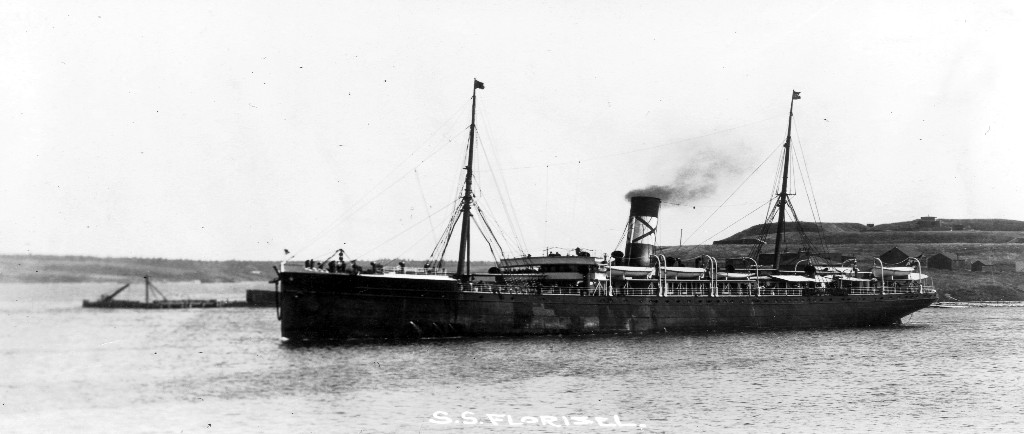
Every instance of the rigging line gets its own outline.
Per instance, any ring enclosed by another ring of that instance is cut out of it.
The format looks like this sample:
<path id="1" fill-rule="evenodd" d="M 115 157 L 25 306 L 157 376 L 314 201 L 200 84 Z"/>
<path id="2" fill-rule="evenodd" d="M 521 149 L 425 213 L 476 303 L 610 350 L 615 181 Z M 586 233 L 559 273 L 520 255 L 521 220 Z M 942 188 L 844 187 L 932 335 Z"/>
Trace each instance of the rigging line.
<path id="1" fill-rule="evenodd" d="M 458 171 L 452 172 L 454 177 L 449 184 L 453 187 L 450 193 L 452 212 L 448 225 L 432 251 L 430 257 L 432 262 L 439 264 L 443 264 L 443 259 L 449 245 L 454 232 L 454 228 L 461 219 L 461 211 L 463 207 L 463 195 L 465 194 L 463 181 L 465 174 L 468 169 L 468 161 L 469 141 L 467 137 L 465 144 L 465 156 L 463 160 L 467 165 L 462 170 Z"/>
<path id="2" fill-rule="evenodd" d="M 770 234 L 774 232 L 774 228 L 772 227 L 775 223 L 776 218 L 778 211 L 778 205 L 777 190 L 772 189 L 772 194 L 765 201 L 771 205 L 766 208 L 765 217 L 760 226 L 760 233 L 757 238 L 765 242 Z"/>
<path id="3" fill-rule="evenodd" d="M 820 208 L 816 199 L 816 195 L 813 186 L 813 181 L 809 170 L 807 167 L 807 163 L 800 137 L 799 132 L 799 128 L 795 131 L 797 135 L 799 152 L 801 156 L 801 161 L 804 166 L 804 172 L 807 178 L 807 183 L 811 187 L 804 187 L 809 193 L 812 206 L 812 218 L 815 218 L 819 225 L 822 223 Z M 827 246 L 823 232 L 819 230 L 819 239 L 823 249 Z"/>
<path id="4" fill-rule="evenodd" d="M 780 153 L 778 163 L 776 167 L 776 171 L 773 177 L 773 186 L 770 192 L 768 201 L 771 202 L 781 193 L 781 175 L 784 168 L 784 161 L 785 155 Z M 774 221 L 778 211 L 777 206 L 770 206 L 766 211 L 766 217 L 763 223 L 761 234 L 759 240 L 766 241 L 768 236 L 772 231 L 771 225 Z"/>
<path id="5" fill-rule="evenodd" d="M 498 261 L 497 255 L 495 253 L 492 245 L 490 241 L 486 236 L 483 237 L 494 260 L 496 264 Z M 478 231 L 483 235 L 484 233 L 479 223 L 476 219 L 472 219 L 474 225 L 476 226 Z"/>
<path id="6" fill-rule="evenodd" d="M 430 255 L 431 259 L 439 259 L 438 254 L 442 255 L 447 246 L 450 241 L 454 229 L 461 217 L 461 198 L 454 198 L 451 205 L 453 205 L 451 211 L 448 223 L 440 238 L 439 237 Z"/>
<path id="7" fill-rule="evenodd" d="M 498 241 L 499 249 L 502 244 L 502 241 L 513 248 L 517 248 L 522 253 L 522 249 L 516 244 L 518 240 L 514 240 L 514 236 L 510 238 L 510 236 L 503 230 L 501 225 L 491 224 L 489 222 L 488 214 L 493 214 L 490 210 L 490 206 L 485 197 L 480 199 L 482 200 L 476 202 L 477 207 L 480 214 L 481 218 L 485 220 L 486 225 L 493 233 L 496 227 L 497 233 L 495 237 L 497 243 Z M 501 240 L 498 239 L 497 235 L 500 235 Z M 504 256 L 504 249 L 501 249 Z"/>
<path id="8" fill-rule="evenodd" d="M 437 143 L 433 138 L 438 132 L 451 127 L 454 123 L 456 118 L 468 107 L 468 103 L 464 103 L 423 141 L 424 142 L 412 152 L 407 154 L 405 158 L 397 164 L 391 166 L 390 170 L 368 189 L 366 194 L 355 203 L 358 203 L 368 196 L 373 194 L 374 190 L 386 180 L 390 178 L 396 172 L 407 162 L 415 157 L 422 150 L 426 150 Z M 449 144 L 454 141 L 457 136 L 464 133 L 468 126 L 456 132 L 453 132 L 447 140 L 445 140 L 413 167 L 413 171 L 438 152 Z M 402 177 L 408 174 L 407 171 Z"/>
<path id="9" fill-rule="evenodd" d="M 623 241 L 626 239 L 629 228 L 629 222 L 632 217 L 628 217 L 627 220 L 619 240 L 618 241 L 615 245 L 615 250 L 618 250 L 619 247 L 623 245 Z"/>
<path id="10" fill-rule="evenodd" d="M 467 110 L 469 106 L 468 101 L 459 106 L 436 128 L 421 141 L 412 152 L 408 153 L 404 159 L 397 164 L 391 166 L 392 170 L 383 176 L 368 189 L 368 193 L 388 179 L 404 164 L 415 156 L 421 151 L 426 150 L 438 143 L 434 138 L 440 132 L 451 127 L 455 122 L 457 118 L 460 118 L 462 113 Z M 451 142 L 451 138 L 438 148 L 444 148 L 446 144 Z M 358 199 L 361 201 L 365 197 Z"/>
<path id="11" fill-rule="evenodd" d="M 488 219 L 483 219 L 484 223 L 492 233 L 492 236 L 495 238 L 496 244 L 499 248 L 503 257 L 511 256 L 508 252 L 513 252 L 514 253 L 518 251 L 514 245 L 510 243 L 507 235 L 501 230 L 499 225 L 497 229 L 493 223 L 492 225 Z M 509 246 L 507 253 L 505 246 Z"/>
<path id="12" fill-rule="evenodd" d="M 580 176 L 579 177 L 581 163 L 579 161 L 576 168 L 574 191 L 573 194 L 573 200 L 571 216 L 571 221 L 573 232 L 571 235 L 574 239 L 578 239 L 579 227 L 576 221 L 576 210 L 579 196 Z M 657 238 L 656 234 L 654 238 Z M 655 246 L 656 245 L 656 239 L 655 240 Z"/>
<path id="13" fill-rule="evenodd" d="M 767 207 L 766 212 L 766 216 L 760 228 L 760 234 L 755 238 L 767 244 L 768 235 L 774 232 L 772 226 L 778 212 L 777 201 L 775 205 Z M 784 168 L 784 161 L 785 157 L 784 153 L 780 153 L 773 178 L 774 182 L 772 188 L 769 192 L 768 204 L 774 202 L 781 191 L 781 175 Z M 760 254 L 763 244 L 758 244 L 752 250 L 751 256 L 755 257 Z"/>
<path id="14" fill-rule="evenodd" d="M 489 223 L 478 203 L 477 209 L 480 216 L 480 219 L 479 219 L 487 230 L 494 242 L 494 246 L 496 246 L 501 254 L 501 258 L 505 258 L 504 248 L 503 250 L 501 244 L 495 235 Z M 478 229 L 484 237 L 486 242 L 487 237 L 484 233 L 482 228 L 477 224 Z M 490 241 L 487 241 L 493 257 L 494 255 L 494 248 L 490 245 Z M 496 261 L 499 258 L 495 257 Z"/>
<path id="15" fill-rule="evenodd" d="M 774 220 L 777 214 L 777 208 L 771 205 L 775 198 L 771 198 L 767 202 L 769 205 L 769 211 L 765 221 L 766 222 L 761 224 L 761 234 L 755 238 L 761 242 L 757 244 L 751 249 L 751 258 L 757 258 L 761 253 L 763 248 L 767 243 L 767 238 L 771 232 L 772 226 L 770 222 Z"/>
<path id="16" fill-rule="evenodd" d="M 543 238 L 544 242 L 543 243 L 546 251 L 548 243 L 548 213 L 549 191 L 549 166 L 546 166 L 545 173 L 545 195 L 544 218 L 544 227 Z"/>
<path id="17" fill-rule="evenodd" d="M 498 184 L 499 192 L 499 201 L 505 214 L 507 220 L 510 224 L 512 228 L 512 235 L 516 242 L 517 246 L 520 251 L 525 252 L 525 238 L 523 234 L 521 222 L 519 222 L 517 213 L 513 212 L 510 205 L 511 199 L 507 181 L 502 175 Z M 496 163 L 500 166 L 500 160 Z"/>
<path id="18" fill-rule="evenodd" d="M 701 139 L 753 125 L 782 117 L 784 115 L 779 115 L 743 124 L 737 126 L 714 131 L 701 135 L 695 136 L 666 143 L 614 153 L 596 156 L 590 158 L 578 159 L 577 163 L 587 162 L 595 160 L 642 152 L 663 147 L 680 145 L 692 141 Z M 509 168 L 504 170 L 514 170 L 536 168 L 542 167 L 538 165 L 536 166 L 522 166 Z M 544 167 L 551 166 L 559 166 L 573 164 L 571 161 L 563 163 L 549 163 Z"/>
<path id="19" fill-rule="evenodd" d="M 329 231 L 334 229 L 337 225 L 346 220 L 362 209 L 373 201 L 372 199 L 388 191 L 406 177 L 413 171 L 434 155 L 444 147 L 443 145 L 414 166 L 412 170 L 408 171 L 381 190 L 376 192 L 374 190 L 386 177 L 383 178 L 376 184 L 368 190 L 357 200 L 353 203 L 359 204 L 338 217 L 326 226 L 306 243 L 296 251 L 299 252 L 303 251 Z M 393 171 L 388 174 L 395 172 Z"/>
<path id="20" fill-rule="evenodd" d="M 764 205 L 760 204 L 756 207 L 755 207 L 749 212 L 724 228 L 702 241 L 699 245 L 703 245 L 723 232 L 741 221 L 749 216 L 762 209 Z M 695 249 L 688 249 L 684 254 L 688 254 Z"/>
<path id="21" fill-rule="evenodd" d="M 481 195 L 473 203 L 478 214 L 477 215 L 484 223 L 484 224 L 490 232 L 495 241 L 504 256 L 504 251 L 501 247 L 501 242 L 489 223 L 488 214 L 491 214 L 490 207 L 486 196 Z M 504 242 L 514 245 L 508 238 L 505 233 L 500 230 L 500 226 L 498 226 L 499 230 L 498 232 L 502 234 Z M 484 211 L 486 206 L 486 212 Z"/>
<path id="22" fill-rule="evenodd" d="M 824 240 L 821 235 L 821 222 L 815 213 L 812 200 L 813 200 L 813 191 L 808 187 L 809 179 L 809 175 L 807 171 L 806 164 L 801 154 L 797 159 L 797 167 L 800 174 L 801 181 L 807 193 L 810 210 L 812 215 L 812 219 L 819 229 L 818 232 L 818 237 L 821 243 L 820 242 L 821 251 L 824 251 Z M 804 237 L 803 243 L 810 249 L 813 247 L 811 238 L 802 233 Z M 793 213 L 796 219 L 796 212 L 794 208 Z M 802 226 L 798 225 L 798 229 L 802 230 Z"/>
<path id="23" fill-rule="evenodd" d="M 691 235 L 686 238 L 683 243 L 684 244 L 714 216 L 731 197 L 733 197 L 740 189 L 763 165 L 772 155 L 778 151 L 778 146 L 773 151 L 766 156 L 764 160 L 760 163 L 744 179 L 722 203 L 722 204 L 713 211 L 691 234 Z"/>
<path id="24" fill-rule="evenodd" d="M 411 250 L 416 247 L 419 246 L 421 241 L 425 238 L 427 234 L 425 233 L 419 237 L 414 244 L 401 253 L 398 257 L 405 255 Z M 372 252 L 381 246 L 377 246 L 369 251 Z M 407 230 L 409 229 L 401 231 L 404 232 L 409 231 Z M 409 228 L 412 229 L 415 225 Z M 396 237 L 401 234 L 397 234 Z M 392 241 L 393 239 L 394 237 L 392 237 Z"/>
<path id="25" fill-rule="evenodd" d="M 324 257 L 324 259 L 316 262 L 319 264 L 326 264 L 338 251 L 338 249 L 335 249 L 329 254 L 325 256 L 323 255 L 319 255 Z"/>
<path id="26" fill-rule="evenodd" d="M 464 209 L 465 203 L 461 195 L 455 198 L 454 197 L 455 202 L 452 207 L 452 211 L 450 225 L 451 226 L 444 239 L 438 244 L 442 246 L 441 257 L 440 259 L 443 259 L 444 254 L 450 244 L 451 239 L 454 235 L 456 227 L 458 227 L 463 218 L 462 214 Z"/>
<path id="27" fill-rule="evenodd" d="M 797 226 L 797 229 L 801 237 L 801 245 L 809 250 L 813 249 L 812 242 L 804 230 L 803 223 L 798 217 L 796 213 L 795 206 L 792 202 L 786 203 L 792 211 L 793 219 Z M 799 151 L 794 152 L 795 167 L 796 174 L 799 178 L 799 181 L 805 190 L 805 192 L 809 191 L 807 183 L 807 177 L 806 168 L 803 163 Z M 812 219 L 813 221 L 815 217 L 810 199 L 810 193 L 805 193 L 808 197 L 808 207 L 811 208 Z"/>
<path id="28" fill-rule="evenodd" d="M 494 248 L 496 245 L 504 258 L 504 252 L 499 241 L 493 231 L 489 224 L 485 214 L 478 201 L 472 205 L 476 205 L 476 209 L 478 213 L 478 219 L 471 219 L 484 239 L 487 244 L 492 256 L 497 263 L 497 257 L 494 252 Z M 487 233 L 479 226 L 482 221 L 487 230 Z M 488 238 L 488 233 L 490 234 L 490 238 Z"/>
<path id="29" fill-rule="evenodd" d="M 813 250 L 813 245 L 809 241 L 810 237 L 808 237 L 805 229 L 802 222 L 797 217 L 795 208 L 791 204 L 787 204 L 793 214 L 797 229 L 801 237 L 801 247 L 806 249 L 809 255 Z"/>
<path id="30" fill-rule="evenodd" d="M 444 255 L 450 243 L 451 237 L 455 227 L 459 221 L 458 214 L 454 214 L 453 218 L 440 239 L 438 241 L 430 255 L 429 262 L 433 264 L 443 264 Z"/>
<path id="31" fill-rule="evenodd" d="M 489 139 L 490 135 L 487 134 L 488 140 L 482 141 L 481 148 L 484 159 L 488 167 L 497 167 L 500 169 L 490 171 L 492 180 L 496 188 L 499 202 L 505 214 L 505 218 L 511 226 L 512 232 L 512 237 L 515 241 L 514 245 L 521 251 L 525 250 L 521 241 L 522 233 L 514 214 L 510 212 L 506 199 L 508 195 L 508 190 L 507 183 L 500 171 L 501 160 L 498 158 L 491 159 L 490 154 L 492 153 Z"/>
<path id="32" fill-rule="evenodd" d="M 398 170 L 408 161 L 416 156 L 421 151 L 427 150 L 439 142 L 433 139 L 441 131 L 451 128 L 464 111 L 468 109 L 470 100 L 456 108 L 454 112 L 423 140 L 419 146 L 412 152 L 407 155 L 400 163 L 390 166 L 393 168 L 369 188 L 363 196 L 354 203 L 358 204 L 368 197 L 375 196 L 380 193 L 374 194 L 374 190 Z M 431 153 L 413 167 L 415 169 L 453 141 L 455 137 L 462 132 L 454 133 Z M 354 211 L 347 214 L 343 214 L 338 220 L 342 220 L 351 216 Z M 330 224 L 327 229 L 328 229 L 338 222 Z M 407 175 L 407 171 L 400 179 Z M 391 186 L 380 192 L 381 194 Z M 314 238 L 319 238 L 321 234 Z"/>
<path id="33" fill-rule="evenodd" d="M 774 234 L 774 224 L 778 211 L 778 206 L 777 198 L 781 190 L 781 181 L 784 164 L 785 154 L 780 152 L 775 172 L 772 177 L 773 181 L 772 187 L 768 193 L 768 198 L 766 202 L 770 205 L 766 207 L 765 217 L 758 229 L 758 235 L 754 238 L 761 242 L 751 248 L 749 257 L 758 258 L 767 242 L 769 235 Z"/>
<path id="34" fill-rule="evenodd" d="M 383 242 L 365 252 L 363 256 L 368 256 L 370 252 L 372 252 L 382 246 L 386 244 L 404 234 L 418 225 L 429 219 L 433 215 L 431 214 L 426 217 L 414 223 Z M 439 212 L 445 208 L 440 208 L 432 214 L 435 214 Z M 359 257 L 355 257 L 354 259 L 359 259 Z"/>
<path id="35" fill-rule="evenodd" d="M 327 250 L 321 251 L 319 253 L 307 256 L 306 257 L 307 259 L 310 258 L 327 257 L 328 258 L 338 252 L 339 249 L 335 248 L 328 251 Z M 347 247 L 344 248 L 346 255 L 350 255 L 351 253 Z M 293 253 L 291 257 L 297 256 Z"/>
<path id="36" fill-rule="evenodd" d="M 465 185 L 464 184 L 466 170 L 465 166 L 461 169 L 456 171 L 452 171 L 450 180 L 448 184 L 451 188 L 449 197 L 453 200 L 457 201 L 462 199 L 462 197 L 465 193 L 464 189 Z M 468 141 L 467 139 L 466 147 L 466 151 L 468 151 Z M 464 157 L 462 161 L 466 163 L 466 158 Z"/>
<path id="37" fill-rule="evenodd" d="M 414 241 L 412 245 L 411 245 L 403 251 L 394 257 L 389 259 L 381 265 L 385 266 L 389 265 L 402 258 L 410 251 L 414 248 L 418 246 L 429 234 L 423 233 L 418 239 Z"/>
<path id="38" fill-rule="evenodd" d="M 735 207 L 746 207 L 753 204 L 759 204 L 763 203 L 762 201 L 752 202 L 747 202 L 735 204 L 721 205 L 716 206 L 714 205 L 693 205 L 663 201 L 662 204 L 682 207 L 689 208 L 704 208 Z"/>
<path id="39" fill-rule="evenodd" d="M 424 206 L 429 218 L 430 207 L 425 195 L 421 180 L 416 169 L 414 169 L 414 173 Z M 431 231 L 431 235 L 436 239 L 436 231 L 434 226 L 432 220 L 429 220 L 429 223 Z"/>

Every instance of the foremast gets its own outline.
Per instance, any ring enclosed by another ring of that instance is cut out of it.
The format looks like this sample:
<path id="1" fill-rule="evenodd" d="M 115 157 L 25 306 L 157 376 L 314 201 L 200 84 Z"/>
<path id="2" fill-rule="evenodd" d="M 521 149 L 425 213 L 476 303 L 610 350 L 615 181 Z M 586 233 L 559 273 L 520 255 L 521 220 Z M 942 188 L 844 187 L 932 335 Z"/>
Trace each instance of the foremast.
<path id="1" fill-rule="evenodd" d="M 787 190 L 788 186 L 788 176 L 790 155 L 791 133 L 793 110 L 795 100 L 800 99 L 800 93 L 794 90 L 792 96 L 787 129 L 787 135 L 784 147 L 784 161 L 781 188 L 777 205 L 779 210 L 773 259 L 773 268 L 780 271 L 781 259 L 781 251 L 784 233 L 785 233 L 785 214 L 788 196 Z"/>
<path id="2" fill-rule="evenodd" d="M 471 123 L 469 131 L 469 145 L 466 170 L 465 189 L 463 197 L 461 210 L 462 214 L 462 219 L 459 254 L 457 266 L 456 275 L 461 281 L 468 281 L 470 273 L 469 267 L 470 249 L 470 228 L 472 197 L 473 155 L 474 148 L 476 93 L 476 89 L 484 89 L 484 84 L 474 78 L 474 85 L 472 97 Z"/>

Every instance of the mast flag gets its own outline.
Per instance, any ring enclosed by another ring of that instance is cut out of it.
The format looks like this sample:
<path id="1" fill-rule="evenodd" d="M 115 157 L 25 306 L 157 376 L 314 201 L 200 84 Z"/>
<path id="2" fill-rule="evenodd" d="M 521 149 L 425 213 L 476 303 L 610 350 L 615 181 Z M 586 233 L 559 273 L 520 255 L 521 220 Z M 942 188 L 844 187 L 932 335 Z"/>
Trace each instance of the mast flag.
<path id="1" fill-rule="evenodd" d="M 795 100 L 801 99 L 800 94 L 800 92 L 794 91 L 793 90 L 793 94 L 792 99 Z M 482 89 L 482 86 L 481 87 Z"/>
<path id="2" fill-rule="evenodd" d="M 484 89 L 484 83 L 474 79 L 474 88 L 477 89 Z"/>

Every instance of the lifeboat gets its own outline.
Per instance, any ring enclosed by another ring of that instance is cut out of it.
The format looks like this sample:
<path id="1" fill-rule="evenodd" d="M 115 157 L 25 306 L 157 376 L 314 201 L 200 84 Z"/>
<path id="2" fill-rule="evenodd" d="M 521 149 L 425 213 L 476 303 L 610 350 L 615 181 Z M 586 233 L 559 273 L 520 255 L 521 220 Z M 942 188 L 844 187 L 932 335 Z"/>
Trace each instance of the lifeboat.
<path id="1" fill-rule="evenodd" d="M 705 268 L 693 267 L 663 267 L 662 270 L 667 278 L 679 278 L 683 279 L 690 278 L 699 278 L 703 276 L 705 272 Z"/>
<path id="2" fill-rule="evenodd" d="M 872 267 L 873 277 L 880 278 L 884 277 L 889 279 L 896 278 L 905 278 L 915 271 L 915 267 Z"/>

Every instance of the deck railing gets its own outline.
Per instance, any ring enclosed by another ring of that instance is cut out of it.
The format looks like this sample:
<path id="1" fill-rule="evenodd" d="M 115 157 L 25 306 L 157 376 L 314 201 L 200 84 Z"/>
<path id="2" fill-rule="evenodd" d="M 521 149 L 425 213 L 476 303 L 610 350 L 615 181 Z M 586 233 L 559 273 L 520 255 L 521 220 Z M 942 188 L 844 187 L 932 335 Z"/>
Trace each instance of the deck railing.
<path id="1" fill-rule="evenodd" d="M 383 274 L 399 274 L 422 275 L 448 275 L 447 269 L 443 268 L 431 268 L 409 267 L 393 266 L 395 267 L 383 267 L 382 270 Z"/>
<path id="2" fill-rule="evenodd" d="M 607 287 L 592 288 L 580 287 L 534 286 L 494 284 L 477 282 L 472 284 L 461 284 L 462 292 L 507 294 L 516 295 L 571 295 L 578 296 L 582 295 L 621 296 L 659 296 L 659 289 L 654 287 L 646 288 L 611 288 L 610 294 Z M 720 297 L 763 296 L 803 296 L 807 289 L 803 288 L 735 288 L 723 287 L 714 292 L 714 296 Z M 890 286 L 883 288 L 872 287 L 864 288 L 851 288 L 847 290 L 849 295 L 879 295 L 929 293 L 934 292 L 934 288 L 926 285 L 922 287 L 914 285 L 897 288 Z M 713 295 L 709 287 L 702 288 L 670 288 L 665 291 L 664 296 L 708 297 Z M 830 289 L 818 288 L 824 291 L 831 291 Z"/>

